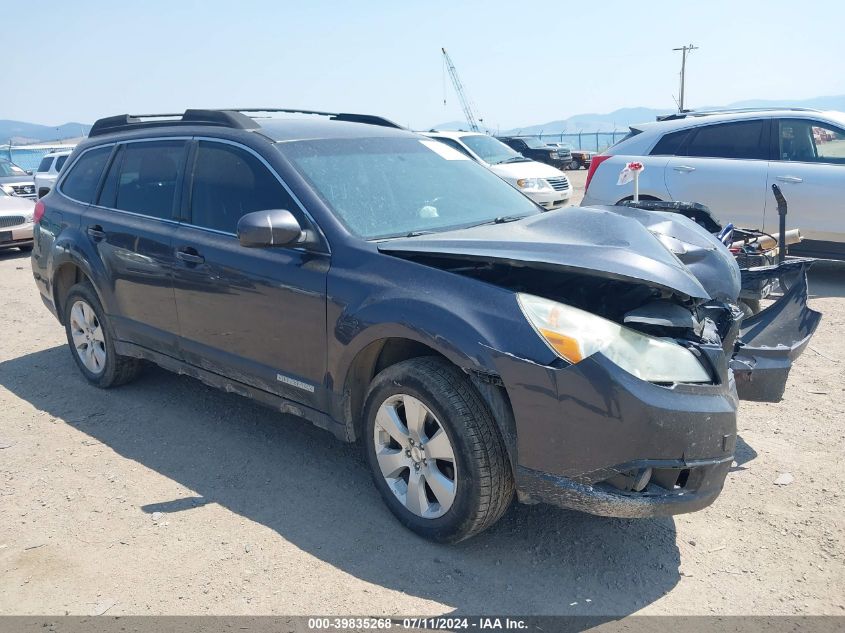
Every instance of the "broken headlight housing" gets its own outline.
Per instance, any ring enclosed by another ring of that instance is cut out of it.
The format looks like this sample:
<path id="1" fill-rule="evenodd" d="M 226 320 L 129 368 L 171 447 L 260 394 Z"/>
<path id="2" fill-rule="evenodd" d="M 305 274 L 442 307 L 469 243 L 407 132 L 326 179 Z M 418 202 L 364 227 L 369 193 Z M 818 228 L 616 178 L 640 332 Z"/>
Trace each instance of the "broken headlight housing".
<path id="1" fill-rule="evenodd" d="M 529 294 L 517 293 L 518 301 L 524 315 L 544 341 L 562 358 L 574 364 L 598 352 L 627 372 L 645 381 L 660 383 L 686 382 L 691 383 L 710 383 L 711 379 L 706 370 L 691 351 L 670 340 L 648 336 L 583 310 Z"/>

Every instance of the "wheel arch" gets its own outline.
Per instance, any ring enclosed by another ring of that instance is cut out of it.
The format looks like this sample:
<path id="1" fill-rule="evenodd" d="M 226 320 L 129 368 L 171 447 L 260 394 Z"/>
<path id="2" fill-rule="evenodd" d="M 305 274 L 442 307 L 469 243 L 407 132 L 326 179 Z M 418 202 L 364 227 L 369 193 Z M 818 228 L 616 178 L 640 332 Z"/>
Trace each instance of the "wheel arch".
<path id="1" fill-rule="evenodd" d="M 388 336 L 371 341 L 358 351 L 348 368 L 343 385 L 342 416 L 347 428 L 347 435 L 353 442 L 361 437 L 364 426 L 363 411 L 367 392 L 374 377 L 386 368 L 403 361 L 418 357 L 433 356 L 453 365 L 465 373 L 487 406 L 495 421 L 506 447 L 511 468 L 514 473 L 517 462 L 517 440 L 516 425 L 512 407 L 506 390 L 496 374 L 474 367 L 470 367 L 443 353 L 427 342 L 415 338 L 403 336 Z"/>

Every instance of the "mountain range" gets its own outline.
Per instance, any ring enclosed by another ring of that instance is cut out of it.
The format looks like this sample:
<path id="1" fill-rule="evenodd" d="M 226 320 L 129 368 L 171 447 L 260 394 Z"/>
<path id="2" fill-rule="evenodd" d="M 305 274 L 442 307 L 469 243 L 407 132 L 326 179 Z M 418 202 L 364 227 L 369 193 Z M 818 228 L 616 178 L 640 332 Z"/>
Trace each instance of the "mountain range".
<path id="1" fill-rule="evenodd" d="M 587 132 L 611 132 L 615 130 L 625 130 L 631 125 L 648 121 L 654 121 L 657 116 L 674 112 L 674 107 L 659 109 L 640 107 L 631 107 L 616 110 L 607 114 L 590 113 L 580 114 L 540 124 L 531 124 L 507 130 L 494 130 L 498 134 L 521 134 L 525 135 Z M 76 122 L 66 123 L 59 126 L 49 126 L 11 120 L 0 120 L 0 143 L 18 144 L 60 140 L 79 137 L 88 133 L 90 125 Z M 733 102 L 725 106 L 707 106 L 698 109 L 703 110 L 725 108 L 800 107 L 824 110 L 836 110 L 845 111 L 845 95 L 817 97 L 803 100 L 749 100 Z M 433 129 L 450 130 L 467 129 L 465 121 L 451 121 L 435 125 Z"/>
<path id="2" fill-rule="evenodd" d="M 641 107 L 632 107 L 619 109 L 606 114 L 589 113 L 575 115 L 570 117 L 541 124 L 533 124 L 507 130 L 494 131 L 503 135 L 512 134 L 532 135 L 543 133 L 547 134 L 587 132 L 611 132 L 615 130 L 625 130 L 631 125 L 655 120 L 657 116 L 675 112 L 674 108 L 657 109 Z M 817 97 L 803 100 L 749 100 L 733 102 L 725 106 L 707 106 L 697 109 L 701 110 L 745 108 L 796 107 L 824 110 L 834 110 L 845 111 L 845 95 Z M 435 125 L 434 129 L 453 130 L 468 129 L 465 121 L 452 121 Z"/>

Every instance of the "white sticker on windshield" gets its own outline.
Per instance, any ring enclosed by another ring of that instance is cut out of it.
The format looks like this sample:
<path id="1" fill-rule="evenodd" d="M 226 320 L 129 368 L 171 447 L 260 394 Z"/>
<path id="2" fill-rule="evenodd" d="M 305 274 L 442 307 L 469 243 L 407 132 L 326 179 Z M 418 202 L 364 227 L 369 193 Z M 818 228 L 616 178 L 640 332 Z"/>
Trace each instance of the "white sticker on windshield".
<path id="1" fill-rule="evenodd" d="M 446 160 L 470 160 L 467 156 L 463 154 L 459 151 L 439 141 L 433 140 L 420 140 L 419 142 Z"/>

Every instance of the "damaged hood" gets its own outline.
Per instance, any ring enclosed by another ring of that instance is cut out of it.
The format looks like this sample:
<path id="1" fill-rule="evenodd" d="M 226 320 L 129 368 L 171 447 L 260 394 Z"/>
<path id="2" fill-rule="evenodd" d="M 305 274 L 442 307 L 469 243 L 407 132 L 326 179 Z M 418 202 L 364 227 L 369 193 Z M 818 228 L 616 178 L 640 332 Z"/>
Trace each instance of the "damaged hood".
<path id="1" fill-rule="evenodd" d="M 709 293 L 696 277 L 649 229 L 641 218 L 626 217 L 609 209 L 576 207 L 532 216 L 513 222 L 486 225 L 413 237 L 391 239 L 378 244 L 379 251 L 392 254 L 447 257 L 453 259 L 504 263 L 508 265 L 579 273 L 585 275 L 639 283 L 698 299 L 710 299 Z"/>

